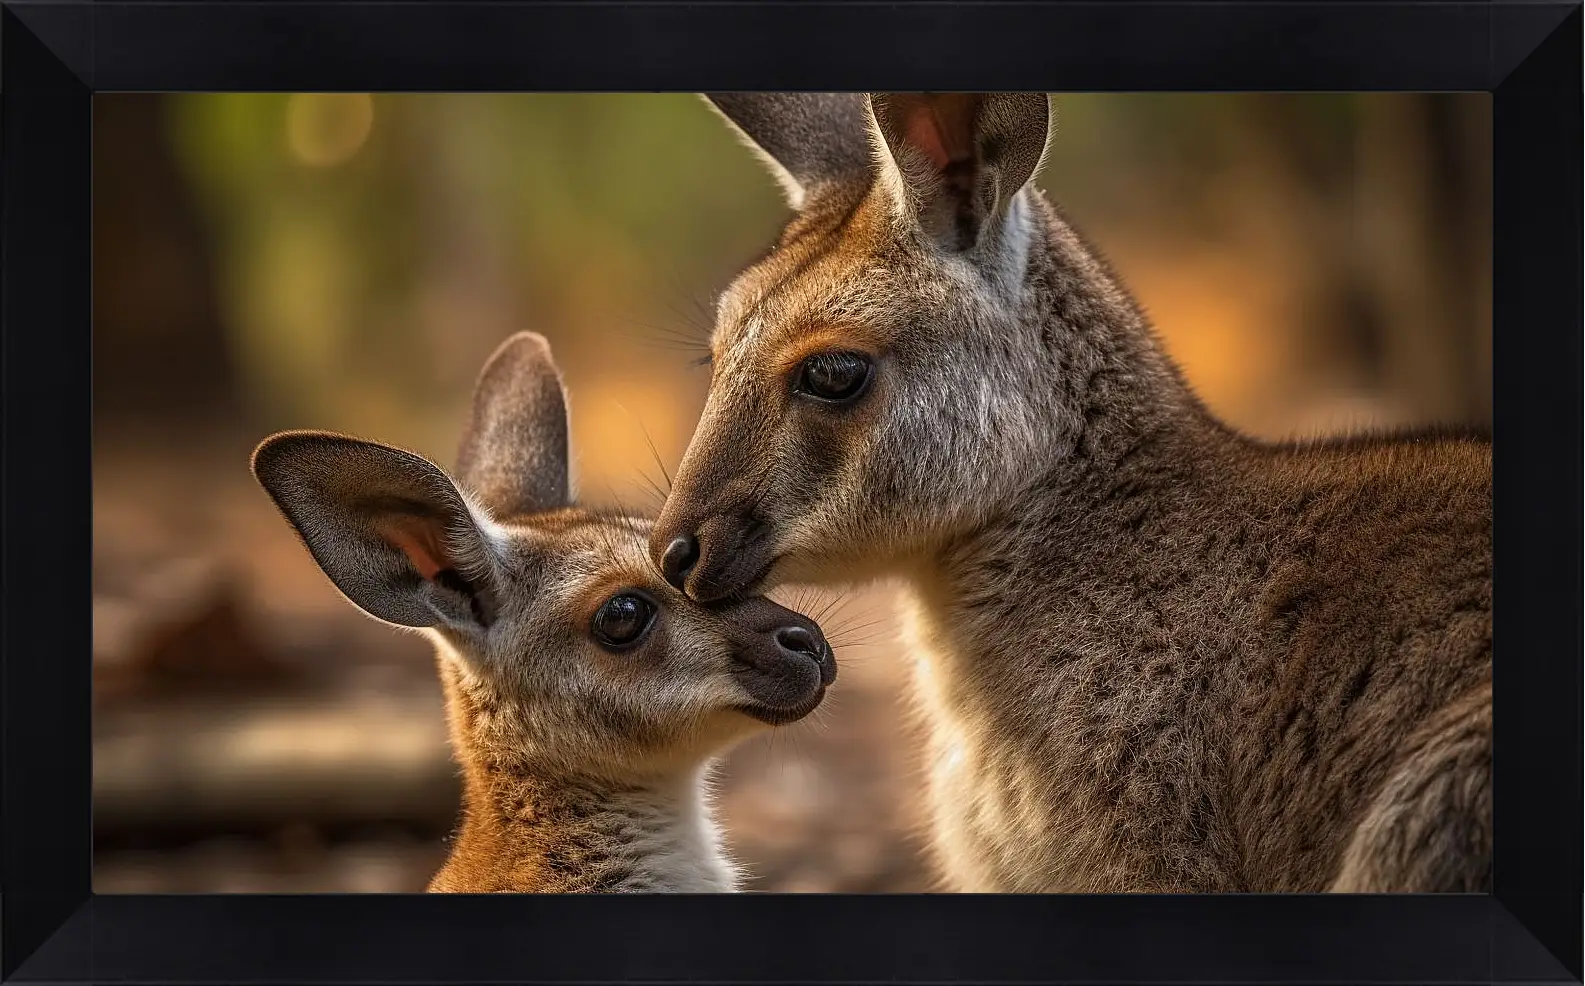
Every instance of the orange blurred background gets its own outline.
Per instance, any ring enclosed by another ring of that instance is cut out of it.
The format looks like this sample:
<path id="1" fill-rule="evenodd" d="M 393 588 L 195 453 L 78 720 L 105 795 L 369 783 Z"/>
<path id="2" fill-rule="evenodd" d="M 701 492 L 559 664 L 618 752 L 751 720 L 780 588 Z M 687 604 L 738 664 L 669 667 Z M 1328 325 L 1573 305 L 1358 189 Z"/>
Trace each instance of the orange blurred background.
<path id="1" fill-rule="evenodd" d="M 475 373 L 502 337 L 527 327 L 549 336 L 570 388 L 576 475 L 584 500 L 654 510 L 654 483 L 679 460 L 703 401 L 708 371 L 690 365 L 718 291 L 773 238 L 786 214 L 773 182 L 709 111 L 691 95 L 108 94 L 95 96 L 95 878 L 97 891 L 419 891 L 440 862 L 458 800 L 428 645 L 366 620 L 336 594 L 250 479 L 246 460 L 256 440 L 281 427 L 329 428 L 406 446 L 448 465 Z M 1207 403 L 1233 425 L 1270 438 L 1421 422 L 1490 423 L 1490 106 L 1485 94 L 1253 95 L 1084 94 L 1056 97 L 1057 129 L 1041 184 L 1114 263 Z M 915 819 L 912 749 L 885 585 L 837 599 L 789 599 L 823 608 L 844 665 L 843 681 L 816 719 L 743 745 L 722 771 L 720 817 L 756 891 L 907 891 L 932 887 Z"/>

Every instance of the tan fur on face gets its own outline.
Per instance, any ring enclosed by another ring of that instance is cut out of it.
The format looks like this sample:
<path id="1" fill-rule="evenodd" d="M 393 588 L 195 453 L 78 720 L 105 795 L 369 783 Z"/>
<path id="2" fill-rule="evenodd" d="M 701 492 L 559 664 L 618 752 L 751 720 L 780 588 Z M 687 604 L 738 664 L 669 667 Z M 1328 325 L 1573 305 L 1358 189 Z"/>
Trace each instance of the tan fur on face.
<path id="1" fill-rule="evenodd" d="M 910 215 L 935 186 L 916 175 L 929 155 L 906 155 L 900 169 L 875 133 L 829 133 L 826 140 L 870 141 L 877 167 L 806 205 L 775 252 L 740 276 L 720 308 L 711 394 L 657 527 L 660 540 L 697 530 L 702 556 L 689 590 L 744 591 L 784 581 L 849 582 L 886 574 L 904 578 L 918 701 L 931 733 L 926 759 L 935 843 L 951 887 L 985 891 L 1166 891 L 1473 890 L 1490 888 L 1491 446 L 1484 437 L 1426 434 L 1269 446 L 1233 434 L 1200 406 L 1118 280 L 1055 208 L 1031 187 L 1015 194 L 967 249 L 941 246 L 941 220 Z M 837 349 L 846 330 L 882 351 L 872 392 L 840 413 L 796 403 L 776 366 L 818 331 Z M 1017 127 L 1018 102 L 996 102 L 999 135 Z M 749 530 L 722 552 L 716 531 Z"/>
<path id="2" fill-rule="evenodd" d="M 834 659 L 813 621 L 760 598 L 706 608 L 667 584 L 647 561 L 650 522 L 571 507 L 565 392 L 544 338 L 525 332 L 505 341 L 481 373 L 455 477 L 410 451 L 325 432 L 281 432 L 259 444 L 252 471 L 320 567 L 349 601 L 377 620 L 424 633 L 436 646 L 453 748 L 465 780 L 461 820 L 449 859 L 430 889 L 449 892 L 724 891 L 736 889 L 736 872 L 723 854 L 708 809 L 707 776 L 715 759 L 735 741 L 774 722 L 791 722 L 815 709 L 835 675 Z M 618 596 L 645 622 L 622 622 L 620 609 L 597 615 Z"/>
<path id="3" fill-rule="evenodd" d="M 753 723 L 725 710 L 744 699 L 730 675 L 731 651 L 717 616 L 692 603 L 658 577 L 645 556 L 648 522 L 568 510 L 498 525 L 506 581 L 530 590 L 504 598 L 497 622 L 483 642 L 438 629 L 431 632 L 459 670 L 459 683 L 472 694 L 475 713 L 465 737 L 481 756 L 545 771 L 570 771 L 634 782 L 706 759 L 721 740 L 721 720 L 746 733 Z M 639 589 L 662 604 L 643 654 L 607 652 L 589 638 L 589 617 L 612 594 Z"/>
<path id="4" fill-rule="evenodd" d="M 648 522 L 566 510 L 502 525 L 502 539 L 516 576 L 541 590 L 513 600 L 485 652 L 435 631 L 454 747 L 464 776 L 464 807 L 452 854 L 430 889 L 451 892 L 636 890 L 729 890 L 736 880 L 700 796 L 710 763 L 723 748 L 761 727 L 733 709 L 744 697 L 729 675 L 731 655 L 713 618 L 657 579 L 643 552 Z M 584 632 L 595 609 L 613 594 L 637 588 L 671 604 L 658 615 L 657 639 L 643 654 L 612 654 L 595 645 Z"/>

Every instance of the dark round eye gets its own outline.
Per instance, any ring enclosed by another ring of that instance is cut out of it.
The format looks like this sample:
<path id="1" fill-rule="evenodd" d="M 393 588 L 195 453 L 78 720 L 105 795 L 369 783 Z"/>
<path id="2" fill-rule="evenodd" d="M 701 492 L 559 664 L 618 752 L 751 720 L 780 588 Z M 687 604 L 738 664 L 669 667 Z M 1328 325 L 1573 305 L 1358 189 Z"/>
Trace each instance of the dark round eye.
<path id="1" fill-rule="evenodd" d="M 646 634 L 653 622 L 655 607 L 649 600 L 637 594 L 625 593 L 614 596 L 601 605 L 594 615 L 591 624 L 591 632 L 598 642 L 611 649 L 625 649 L 638 643 Z"/>
<path id="2" fill-rule="evenodd" d="M 799 392 L 826 402 L 841 403 L 853 401 L 865 392 L 873 374 L 873 366 L 868 358 L 859 354 L 847 352 L 832 352 L 812 355 L 805 359 L 799 369 L 795 389 Z"/>

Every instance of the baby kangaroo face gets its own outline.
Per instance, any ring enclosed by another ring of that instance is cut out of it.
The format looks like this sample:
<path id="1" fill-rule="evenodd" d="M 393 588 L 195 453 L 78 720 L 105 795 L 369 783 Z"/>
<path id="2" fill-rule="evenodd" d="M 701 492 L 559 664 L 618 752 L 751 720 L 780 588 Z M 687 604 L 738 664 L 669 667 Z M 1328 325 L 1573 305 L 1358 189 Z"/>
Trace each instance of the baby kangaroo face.
<path id="1" fill-rule="evenodd" d="M 833 655 L 815 622 L 761 598 L 705 607 L 664 582 L 646 558 L 649 521 L 582 510 L 569 504 L 565 400 L 544 340 L 526 332 L 505 343 L 483 372 L 460 455 L 457 481 L 423 457 L 388 446 L 323 432 L 286 432 L 267 439 L 254 454 L 254 473 L 329 577 L 354 604 L 377 620 L 430 633 L 439 647 L 461 744 L 474 754 L 504 760 L 527 759 L 616 778 L 668 770 L 703 760 L 754 728 L 794 721 L 817 707 L 836 672 Z"/>
<path id="2" fill-rule="evenodd" d="M 480 710 L 494 710 L 493 721 L 513 748 L 544 751 L 617 772 L 635 767 L 663 768 L 708 757 L 726 743 L 763 726 L 794 722 L 816 709 L 836 674 L 835 659 L 817 624 L 762 597 L 706 607 L 665 583 L 647 559 L 648 521 L 569 508 L 497 522 L 486 535 L 497 560 L 495 617 L 486 624 L 438 625 L 436 631 L 467 673 L 462 680 Z"/>
<path id="3" fill-rule="evenodd" d="M 1032 206 L 1019 195 L 1044 153 L 1049 114 L 1045 95 L 785 94 L 713 96 L 714 104 L 772 163 L 798 213 L 769 257 L 744 272 L 721 298 L 712 344 L 713 377 L 707 403 L 651 540 L 652 557 L 671 583 L 706 601 L 772 581 L 860 578 L 914 549 L 988 500 L 998 487 L 1032 468 L 1024 439 L 1049 419 L 1050 386 L 1041 387 L 1042 340 L 1025 274 L 1033 227 Z"/>

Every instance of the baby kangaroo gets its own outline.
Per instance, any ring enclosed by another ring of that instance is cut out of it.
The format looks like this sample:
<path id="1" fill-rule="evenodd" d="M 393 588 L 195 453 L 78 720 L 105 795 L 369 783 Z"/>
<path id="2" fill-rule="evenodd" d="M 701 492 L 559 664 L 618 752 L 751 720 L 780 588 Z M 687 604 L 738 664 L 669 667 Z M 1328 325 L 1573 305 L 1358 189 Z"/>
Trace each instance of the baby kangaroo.
<path id="1" fill-rule="evenodd" d="M 930 725 L 928 803 L 944 872 L 956 889 L 980 891 L 1486 891 L 1491 885 L 1491 446 L 1484 438 L 1419 433 L 1271 446 L 1230 432 L 1195 399 L 1119 281 L 1031 182 L 1046 151 L 1049 103 L 1043 94 L 733 94 L 712 101 L 771 164 L 796 212 L 772 252 L 740 275 L 719 300 L 708 401 L 652 537 L 651 554 L 673 584 L 704 601 L 779 582 L 902 577 L 919 703 Z"/>
<path id="2" fill-rule="evenodd" d="M 429 885 L 431 892 L 701 892 L 734 890 L 737 881 L 709 815 L 705 785 L 709 766 L 732 742 L 758 729 L 799 720 L 818 706 L 836 671 L 831 650 L 813 621 L 760 598 L 707 608 L 664 583 L 645 557 L 649 522 L 574 507 L 569 487 L 567 420 L 562 385 L 544 338 L 525 332 L 504 343 L 481 374 L 454 479 L 411 452 L 329 433 L 287 431 L 263 441 L 253 456 L 253 472 L 337 589 L 366 614 L 396 626 L 422 630 L 435 644 L 464 791 L 460 825 L 449 859 Z"/>

